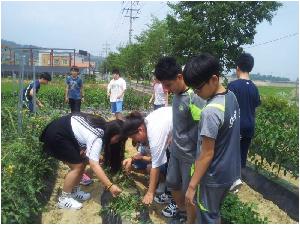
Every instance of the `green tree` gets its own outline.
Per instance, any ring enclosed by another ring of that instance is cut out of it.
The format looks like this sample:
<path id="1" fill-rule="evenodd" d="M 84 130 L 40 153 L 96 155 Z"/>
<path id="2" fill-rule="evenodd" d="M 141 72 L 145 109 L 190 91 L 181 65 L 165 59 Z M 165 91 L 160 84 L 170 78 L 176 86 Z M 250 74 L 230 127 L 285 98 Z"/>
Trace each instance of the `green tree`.
<path id="1" fill-rule="evenodd" d="M 184 64 L 189 58 L 202 52 L 209 52 L 218 57 L 224 69 L 228 71 L 234 67 L 234 62 L 243 50 L 241 45 L 252 44 L 256 31 L 256 26 L 264 20 L 271 21 L 276 11 L 283 4 L 273 1 L 237 1 L 239 2 L 231 1 L 182 1 L 175 4 L 169 2 L 169 6 L 173 10 L 173 14 L 167 16 L 167 20 L 169 31 L 172 54 L 179 60 L 179 62 Z"/>
<path id="2" fill-rule="evenodd" d="M 144 61 L 145 63 L 143 69 L 144 73 L 148 75 L 148 76 L 144 77 L 147 79 L 151 79 L 151 72 L 154 68 L 159 58 L 166 55 L 170 53 L 169 45 L 168 28 L 166 20 L 161 21 L 154 17 L 152 19 L 152 23 L 149 25 L 147 30 L 141 33 L 142 34 L 136 37 L 137 41 L 141 44 L 142 49 L 144 53 Z"/>

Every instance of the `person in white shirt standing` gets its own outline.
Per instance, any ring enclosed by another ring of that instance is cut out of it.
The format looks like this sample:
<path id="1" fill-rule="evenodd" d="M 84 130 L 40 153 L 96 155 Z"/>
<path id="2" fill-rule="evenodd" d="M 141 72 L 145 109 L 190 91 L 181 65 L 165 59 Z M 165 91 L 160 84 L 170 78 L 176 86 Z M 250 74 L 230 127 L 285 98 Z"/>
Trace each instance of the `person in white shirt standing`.
<path id="1" fill-rule="evenodd" d="M 120 77 L 120 73 L 118 69 L 114 69 L 112 72 L 113 76 L 113 78 L 109 83 L 107 89 L 107 94 L 110 99 L 112 113 L 114 113 L 116 117 L 116 119 L 123 119 L 122 113 L 123 107 L 123 101 L 124 95 L 126 88 L 126 83 L 124 79 Z"/>
<path id="2" fill-rule="evenodd" d="M 168 91 L 165 89 L 163 87 L 159 80 L 157 80 L 154 76 L 153 81 L 153 93 L 150 100 L 149 99 L 149 104 L 151 104 L 154 99 L 154 101 L 153 106 L 155 110 L 161 107 L 168 106 Z"/>

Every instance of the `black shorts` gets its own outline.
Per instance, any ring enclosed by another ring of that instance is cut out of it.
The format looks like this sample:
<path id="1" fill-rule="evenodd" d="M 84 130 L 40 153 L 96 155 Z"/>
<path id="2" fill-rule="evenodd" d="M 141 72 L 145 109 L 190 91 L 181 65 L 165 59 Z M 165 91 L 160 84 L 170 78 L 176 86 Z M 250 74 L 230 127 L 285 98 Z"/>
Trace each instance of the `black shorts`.
<path id="1" fill-rule="evenodd" d="M 64 116 L 60 118 L 53 121 L 49 124 L 46 127 L 43 131 L 40 137 L 40 141 L 44 143 L 43 146 L 43 150 L 49 155 L 59 160 L 73 164 L 78 164 L 83 162 L 84 160 L 80 155 L 80 147 L 75 137 L 71 127 L 71 117 L 69 114 L 68 116 Z"/>
<path id="2" fill-rule="evenodd" d="M 81 99 L 73 99 L 69 98 L 69 105 L 71 110 L 71 114 L 72 113 L 80 112 L 81 104 Z"/>

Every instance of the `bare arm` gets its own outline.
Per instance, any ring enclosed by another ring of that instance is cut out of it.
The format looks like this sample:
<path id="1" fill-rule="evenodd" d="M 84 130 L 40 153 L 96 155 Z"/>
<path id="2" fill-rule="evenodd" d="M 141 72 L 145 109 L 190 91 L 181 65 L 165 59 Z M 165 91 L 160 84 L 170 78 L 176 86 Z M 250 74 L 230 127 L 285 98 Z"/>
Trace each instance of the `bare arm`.
<path id="1" fill-rule="evenodd" d="M 102 168 L 99 164 L 99 162 L 89 159 L 89 163 L 91 167 L 91 168 L 96 175 L 97 177 L 100 181 L 106 188 L 107 189 L 111 192 L 113 196 L 116 196 L 122 192 L 122 191 L 117 185 L 113 184 L 112 183 L 107 176 Z"/>
<path id="2" fill-rule="evenodd" d="M 215 140 L 204 136 L 202 141 L 201 152 L 199 157 L 198 158 L 195 162 L 195 171 L 193 175 L 189 184 L 189 186 L 185 196 L 186 199 L 186 203 L 194 205 L 193 201 L 196 190 L 197 185 L 199 184 L 203 176 L 206 172 L 210 165 L 214 155 Z"/>
<path id="3" fill-rule="evenodd" d="M 157 184 L 159 179 L 159 175 L 160 171 L 158 167 L 156 168 L 151 168 L 150 174 L 150 178 L 149 187 L 147 192 L 143 199 L 143 203 L 149 205 L 147 204 L 151 204 L 153 200 L 156 187 Z"/>
<path id="4" fill-rule="evenodd" d="M 65 102 L 68 102 L 68 93 L 69 89 L 68 85 L 66 85 L 65 92 Z"/>

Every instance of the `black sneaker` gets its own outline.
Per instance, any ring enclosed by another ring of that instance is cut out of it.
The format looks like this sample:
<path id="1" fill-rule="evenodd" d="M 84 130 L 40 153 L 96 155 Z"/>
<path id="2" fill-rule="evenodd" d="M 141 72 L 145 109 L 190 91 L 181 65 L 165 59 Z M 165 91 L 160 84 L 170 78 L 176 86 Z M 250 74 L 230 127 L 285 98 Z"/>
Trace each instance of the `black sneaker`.
<path id="1" fill-rule="evenodd" d="M 171 219 L 170 219 L 169 223 L 172 224 L 185 224 L 187 220 L 187 218 L 186 211 L 177 211 L 176 215 Z"/>
<path id="2" fill-rule="evenodd" d="M 178 208 L 174 200 L 172 199 L 170 203 L 162 210 L 162 214 L 166 217 L 171 218 L 176 216 L 178 209 Z"/>
<path id="3" fill-rule="evenodd" d="M 172 196 L 165 193 L 161 194 L 159 194 L 154 197 L 154 201 L 159 204 L 169 203 L 172 199 Z"/>

